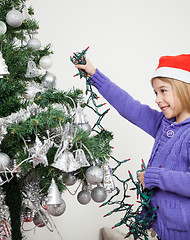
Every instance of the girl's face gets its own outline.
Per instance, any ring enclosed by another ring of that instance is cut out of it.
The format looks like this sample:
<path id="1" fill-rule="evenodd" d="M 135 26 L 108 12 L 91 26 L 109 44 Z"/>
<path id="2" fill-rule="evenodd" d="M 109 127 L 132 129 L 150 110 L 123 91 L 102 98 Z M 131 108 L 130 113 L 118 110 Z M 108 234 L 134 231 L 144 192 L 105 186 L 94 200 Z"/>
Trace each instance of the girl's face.
<path id="1" fill-rule="evenodd" d="M 178 95 L 174 94 L 171 84 L 161 80 L 162 79 L 157 78 L 154 78 L 152 83 L 154 91 L 156 95 L 156 99 L 155 101 L 167 119 L 174 117 L 176 118 L 176 123 L 177 123 L 181 122 L 190 117 L 190 113 L 188 113 L 186 109 L 185 110 L 181 103 L 181 102 L 177 96 Z"/>

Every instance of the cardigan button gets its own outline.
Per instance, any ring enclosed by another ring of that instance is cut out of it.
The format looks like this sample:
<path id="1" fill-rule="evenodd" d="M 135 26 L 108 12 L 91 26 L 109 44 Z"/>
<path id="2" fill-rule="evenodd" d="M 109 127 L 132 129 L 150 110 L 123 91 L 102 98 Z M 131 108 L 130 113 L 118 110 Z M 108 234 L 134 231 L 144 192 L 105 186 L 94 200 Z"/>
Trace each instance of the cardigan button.
<path id="1" fill-rule="evenodd" d="M 172 137 L 173 137 L 174 133 L 174 131 L 172 130 L 168 130 L 166 134 L 168 138 L 169 136 L 169 138 Z"/>

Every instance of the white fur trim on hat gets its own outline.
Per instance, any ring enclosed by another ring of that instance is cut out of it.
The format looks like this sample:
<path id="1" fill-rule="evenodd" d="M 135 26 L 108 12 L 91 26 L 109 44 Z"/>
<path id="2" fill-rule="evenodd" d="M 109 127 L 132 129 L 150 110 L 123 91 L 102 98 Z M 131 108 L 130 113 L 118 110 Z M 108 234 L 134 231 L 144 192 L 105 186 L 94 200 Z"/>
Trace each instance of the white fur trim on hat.
<path id="1" fill-rule="evenodd" d="M 156 77 L 163 77 L 172 78 L 178 80 L 180 80 L 187 83 L 190 83 L 190 72 L 182 69 L 169 67 L 161 67 L 157 69 L 154 73 L 152 77 L 152 79 Z"/>

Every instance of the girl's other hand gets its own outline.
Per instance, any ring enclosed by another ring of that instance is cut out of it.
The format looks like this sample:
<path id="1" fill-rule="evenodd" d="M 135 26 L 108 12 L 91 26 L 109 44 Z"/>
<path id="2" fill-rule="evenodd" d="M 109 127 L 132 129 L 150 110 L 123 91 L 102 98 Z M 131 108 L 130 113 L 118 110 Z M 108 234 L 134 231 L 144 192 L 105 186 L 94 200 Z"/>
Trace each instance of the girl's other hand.
<path id="1" fill-rule="evenodd" d="M 145 189 L 144 178 L 145 171 L 141 172 L 139 172 L 138 177 L 140 182 Z"/>
<path id="2" fill-rule="evenodd" d="M 95 67 L 94 67 L 88 59 L 86 59 L 86 64 L 85 65 L 79 64 L 75 65 L 76 68 L 81 69 L 86 71 L 89 77 L 91 77 L 96 71 Z"/>

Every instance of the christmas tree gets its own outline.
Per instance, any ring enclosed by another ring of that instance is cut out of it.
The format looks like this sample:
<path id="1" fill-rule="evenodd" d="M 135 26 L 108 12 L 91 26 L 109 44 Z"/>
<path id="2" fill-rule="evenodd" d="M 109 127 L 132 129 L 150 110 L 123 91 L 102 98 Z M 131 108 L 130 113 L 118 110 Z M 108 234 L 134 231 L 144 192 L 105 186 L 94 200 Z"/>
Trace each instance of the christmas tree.
<path id="1" fill-rule="evenodd" d="M 91 198 L 96 202 L 103 202 L 107 197 L 106 191 L 111 188 L 104 178 L 109 172 L 107 162 L 110 157 L 112 134 L 104 129 L 100 121 L 109 110 L 100 113 L 99 108 L 104 104 L 96 105 L 97 96 L 91 90 L 90 84 L 86 90 L 91 94 L 85 105 L 83 93 L 80 89 L 72 89 L 68 91 L 57 90 L 55 86 L 56 76 L 48 70 L 52 65 L 52 54 L 51 45 L 44 46 L 37 37 L 39 25 L 34 18 L 34 11 L 32 7 L 26 8 L 26 0 L 1 0 L 0 5 L 0 120 L 0 212 L 0 226 L 2 230 L 0 234 L 0 239 L 9 239 L 20 240 L 24 238 L 21 229 L 26 222 L 33 222 L 36 227 L 46 226 L 52 229 L 51 216 L 59 216 L 65 212 L 65 203 L 60 194 L 78 180 L 82 185 L 82 190 L 77 197 L 80 204 L 87 204 Z M 97 114 L 98 119 L 92 128 L 88 122 L 84 113 L 85 106 L 92 108 Z M 87 48 L 81 54 L 85 55 Z M 80 77 L 84 74 L 80 72 Z"/>

